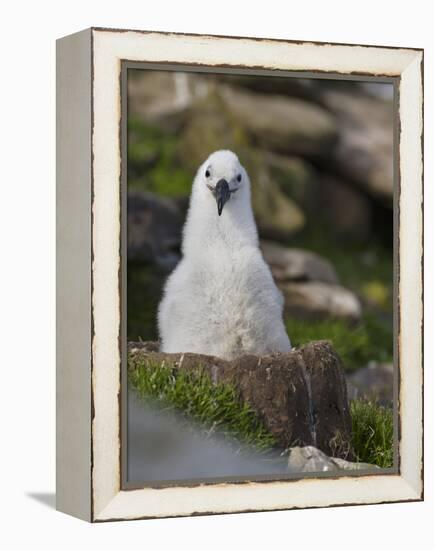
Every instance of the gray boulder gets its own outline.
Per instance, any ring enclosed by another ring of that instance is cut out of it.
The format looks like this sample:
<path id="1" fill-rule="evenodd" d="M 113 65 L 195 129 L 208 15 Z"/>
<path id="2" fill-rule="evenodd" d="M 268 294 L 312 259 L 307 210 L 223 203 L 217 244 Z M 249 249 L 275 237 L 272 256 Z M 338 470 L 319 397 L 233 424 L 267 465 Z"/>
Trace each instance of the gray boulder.
<path id="1" fill-rule="evenodd" d="M 315 192 L 316 198 L 311 208 L 312 214 L 316 216 L 332 233 L 344 239 L 348 240 L 366 241 L 371 234 L 373 213 L 372 210 L 372 201 L 356 187 L 348 182 L 337 177 L 326 175 L 317 178 L 315 186 Z"/>
<path id="2" fill-rule="evenodd" d="M 371 361 L 368 365 L 347 376 L 347 387 L 350 400 L 351 399 L 361 398 L 365 399 L 378 401 L 382 403 L 391 403 L 393 400 L 394 372 L 393 363 L 382 363 L 375 361 Z"/>
<path id="3" fill-rule="evenodd" d="M 283 193 L 278 185 L 272 178 L 265 164 L 258 163 L 258 156 L 251 164 L 254 168 L 249 173 L 252 183 L 252 204 L 256 220 L 260 234 L 266 238 L 285 241 L 304 226 L 305 222 L 305 217 L 303 212 L 297 204 L 297 203 Z"/>
<path id="4" fill-rule="evenodd" d="M 362 241 L 366 240 L 370 237 L 372 229 L 373 207 L 373 199 L 350 181 L 340 177 L 315 170 L 311 164 L 305 159 L 298 157 L 267 152 L 265 157 L 272 177 L 279 185 L 282 192 L 301 207 L 310 221 L 314 220 L 320 222 L 331 234 L 341 238 Z"/>
<path id="5" fill-rule="evenodd" d="M 234 118 L 259 145 L 276 152 L 291 153 L 315 156 L 326 154 L 334 145 L 337 139 L 337 131 L 334 118 L 321 107 L 298 98 L 256 93 L 240 88 L 225 86 L 222 90 L 222 95 L 228 109 Z"/>
<path id="6" fill-rule="evenodd" d="M 311 102 L 318 102 L 319 88 L 317 81 L 309 78 L 304 79 L 298 78 L 279 77 L 275 76 L 271 78 L 268 76 L 261 77 L 257 75 L 221 75 L 220 79 L 230 85 L 248 89 L 255 92 L 259 92 L 272 95 L 276 94 L 285 96 L 298 97 Z"/>
<path id="7" fill-rule="evenodd" d="M 288 473 L 326 472 L 335 472 L 353 470 L 379 469 L 376 465 L 360 462 L 354 462 L 334 457 L 327 456 L 324 452 L 313 446 L 308 446 L 302 447 L 298 446 L 292 448 L 288 460 Z"/>
<path id="8" fill-rule="evenodd" d="M 339 285 L 333 285 L 318 281 L 310 281 L 308 282 L 292 282 L 279 285 L 284 294 L 285 302 L 285 309 L 287 314 L 302 318 L 307 318 L 322 319 L 332 317 L 343 319 L 350 322 L 355 322 L 361 319 L 362 312 L 362 307 L 360 301 L 354 293 L 347 289 Z"/>
<path id="9" fill-rule="evenodd" d="M 187 73 L 138 70 L 131 71 L 128 80 L 128 103 L 130 114 L 152 125 L 157 125 L 164 130 L 178 132 L 186 122 L 188 115 L 188 111 L 196 96 L 196 79 Z"/>
<path id="10" fill-rule="evenodd" d="M 359 185 L 362 189 L 388 206 L 392 207 L 393 191 L 393 139 L 394 131 L 393 102 L 363 93 L 350 93 L 337 90 L 329 90 L 322 95 L 322 100 L 326 107 L 335 115 L 340 137 L 333 153 L 334 164 L 343 177 Z"/>
<path id="11" fill-rule="evenodd" d="M 287 248 L 273 242 L 261 240 L 261 249 L 265 260 L 268 264 L 277 283 L 292 281 L 319 281 L 335 285 L 339 283 L 337 274 L 331 262 L 317 254 L 306 250 L 295 248 Z"/>
<path id="12" fill-rule="evenodd" d="M 128 259 L 132 261 L 156 264 L 165 271 L 169 271 L 174 268 L 180 258 L 181 231 L 182 229 L 183 217 L 178 207 L 174 201 L 151 194 L 139 191 L 129 191 L 128 196 Z"/>
<path id="13" fill-rule="evenodd" d="M 288 154 L 280 154 L 270 151 L 265 151 L 265 160 L 271 175 L 278 183 L 280 188 L 284 194 L 294 200 L 303 207 L 309 206 L 309 200 L 314 200 L 313 194 L 317 192 L 315 184 L 318 180 L 318 176 L 310 163 L 302 157 Z"/>

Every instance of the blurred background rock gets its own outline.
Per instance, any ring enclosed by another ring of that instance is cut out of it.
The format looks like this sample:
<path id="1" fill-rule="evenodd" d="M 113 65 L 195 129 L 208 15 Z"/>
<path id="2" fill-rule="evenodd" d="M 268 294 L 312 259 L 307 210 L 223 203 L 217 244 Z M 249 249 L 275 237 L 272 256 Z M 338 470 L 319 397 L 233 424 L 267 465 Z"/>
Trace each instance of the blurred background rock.
<path id="1" fill-rule="evenodd" d="M 128 340 L 156 340 L 156 310 L 165 280 L 180 259 L 181 233 L 195 171 L 213 150 L 229 148 L 236 152 L 250 175 L 254 210 L 264 255 L 285 298 L 285 321 L 294 346 L 316 339 L 330 339 L 341 356 L 348 375 L 350 396 L 377 398 L 389 404 L 392 398 L 393 196 L 393 87 L 389 84 L 331 80 L 225 75 L 138 70 L 128 70 Z"/>

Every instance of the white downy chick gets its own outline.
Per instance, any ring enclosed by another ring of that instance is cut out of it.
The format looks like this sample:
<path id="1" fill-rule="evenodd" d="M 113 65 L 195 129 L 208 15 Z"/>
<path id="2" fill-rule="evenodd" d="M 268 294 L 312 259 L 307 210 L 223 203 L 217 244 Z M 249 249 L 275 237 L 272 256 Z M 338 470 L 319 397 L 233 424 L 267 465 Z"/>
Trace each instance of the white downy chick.
<path id="1" fill-rule="evenodd" d="M 232 359 L 244 354 L 264 355 L 270 353 L 291 351 L 291 345 L 282 319 L 283 299 L 261 254 L 251 203 L 250 181 L 247 173 L 233 152 L 224 150 L 214 152 L 199 168 L 193 184 L 188 214 L 183 233 L 182 259 L 167 281 L 163 298 L 159 306 L 158 323 L 163 352 L 191 352 L 216 356 L 226 359 Z"/>

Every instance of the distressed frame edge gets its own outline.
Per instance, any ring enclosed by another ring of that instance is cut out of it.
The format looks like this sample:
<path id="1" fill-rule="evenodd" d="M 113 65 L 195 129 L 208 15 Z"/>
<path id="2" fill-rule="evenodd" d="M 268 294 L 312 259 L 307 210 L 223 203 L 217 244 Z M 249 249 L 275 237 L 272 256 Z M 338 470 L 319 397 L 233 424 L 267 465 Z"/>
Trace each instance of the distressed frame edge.
<path id="1" fill-rule="evenodd" d="M 406 500 L 420 500 L 423 496 L 423 456 L 422 454 L 421 469 L 422 481 L 421 485 L 416 487 L 402 477 L 400 479 L 406 483 L 405 487 L 409 490 L 406 494 L 409 498 Z M 108 517 L 110 514 L 111 504 L 115 504 L 117 497 L 122 496 L 125 491 L 119 491 L 109 503 L 92 518 L 95 521 L 104 521 L 120 519 L 125 519 L 121 517 Z M 403 48 L 396 48 L 406 52 L 410 51 L 414 54 L 413 59 L 420 54 L 421 63 L 423 64 L 423 50 Z M 147 517 L 171 517 L 174 515 L 190 515 L 188 514 L 173 514 L 160 516 L 156 514 L 152 516 L 144 516 Z M 197 513 L 225 513 L 225 512 L 202 511 Z M 423 86 L 422 84 L 421 93 L 421 102 L 423 106 Z M 109 32 L 106 30 L 102 31 L 99 29 L 92 29 L 92 34 L 94 31 L 103 32 Z M 422 164 L 423 160 L 423 156 L 416 160 Z M 163 33 L 155 33 L 154 31 L 150 31 L 151 34 L 161 35 Z M 364 502 L 356 502 L 354 504 L 369 504 Z M 234 513 L 241 510 L 232 510 L 228 513 Z M 344 45 L 349 48 L 355 47 L 354 45 Z M 342 504 L 328 504 L 328 506 L 340 505 Z M 194 35 L 196 37 L 200 39 L 201 35 Z M 292 507 L 288 506 L 283 509 L 289 509 Z M 306 508 L 313 507 L 317 507 L 307 505 Z M 292 41 L 281 41 L 286 43 L 286 42 L 290 43 Z M 351 502 L 346 503 L 347 505 L 353 504 Z M 423 119 L 421 130 L 423 131 Z M 390 500 L 387 502 L 392 502 L 397 500 Z M 132 517 L 128 517 L 127 519 L 135 519 Z M 246 38 L 246 40 L 255 40 L 253 39 Z M 422 223 L 422 216 L 419 221 Z M 174 33 L 170 33 L 173 38 Z M 231 39 L 236 37 L 226 37 Z M 310 42 L 307 44 L 316 44 Z M 214 487 L 219 487 L 218 485 L 214 485 Z M 284 481 L 278 483 L 286 483 Z M 122 31 L 125 32 L 132 32 L 130 31 Z M 92 497 L 94 496 L 92 491 Z M 248 511 L 253 511 L 249 509 Z"/>
<path id="2" fill-rule="evenodd" d="M 424 50 L 419 50 L 414 53 L 413 58 L 401 75 L 399 91 L 400 97 L 399 121 L 400 125 L 399 156 L 400 179 L 399 222 L 399 257 L 405 269 L 399 268 L 399 327 L 398 340 L 400 361 L 399 366 L 399 407 L 400 429 L 399 448 L 406 460 L 400 460 L 400 473 L 419 496 L 418 500 L 424 500 L 424 342 L 424 303 L 423 299 L 424 267 L 424 108 Z M 404 450 L 408 446 L 410 434 L 417 444 L 414 453 Z M 406 358 L 414 350 L 417 358 L 412 369 L 411 357 Z M 409 196 L 414 192 L 416 199 L 412 205 Z M 416 342 L 412 350 L 410 336 L 414 336 Z M 412 425 L 416 428 L 417 434 L 409 433 Z M 412 231 L 416 232 L 415 242 L 411 241 Z M 416 421 L 412 420 L 411 416 L 416 409 Z M 416 330 L 410 321 L 418 321 Z M 403 88 L 406 101 L 401 103 Z M 411 93 L 416 94 L 412 103 Z"/>
<path id="3" fill-rule="evenodd" d="M 133 512 L 128 515 L 120 511 L 125 505 L 125 496 L 129 497 L 133 490 L 120 490 L 101 512 L 92 519 L 92 523 L 102 523 L 118 521 L 128 521 L 185 517 L 206 516 L 251 513 L 285 511 L 307 509 L 338 508 L 342 507 L 365 506 L 405 503 L 414 503 L 424 501 L 423 492 L 417 491 L 399 475 L 383 477 L 396 477 L 399 483 L 400 494 L 395 498 L 379 496 L 368 501 L 362 499 L 352 498 L 329 502 L 329 498 L 323 502 L 318 502 L 307 505 L 294 503 L 274 506 L 265 506 L 260 508 L 253 506 L 233 507 L 225 506 L 224 509 L 200 507 L 193 509 L 178 512 L 172 511 L 150 512 L 146 514 Z M 342 476 L 327 480 L 335 484 L 348 478 Z M 213 486 L 225 490 L 232 483 L 225 483 Z M 190 491 L 196 487 L 173 487 L 177 489 Z M 288 483 L 295 480 L 284 480 L 274 482 L 279 484 Z M 316 482 L 324 482 L 327 478 L 314 478 Z M 295 481 L 308 481 L 310 478 L 303 478 Z M 202 495 L 198 494 L 194 496 L 200 499 Z M 368 476 L 359 476 L 364 480 Z M 370 476 L 380 478 L 384 476 Z"/>
<path id="4" fill-rule="evenodd" d="M 163 35 L 182 36 L 196 38 L 226 39 L 243 40 L 249 40 L 257 42 L 272 42 L 290 44 L 309 44 L 323 46 L 347 46 L 352 47 L 357 46 L 378 49 L 402 50 L 418 52 L 423 52 L 425 48 L 419 47 L 405 47 L 385 45 L 362 44 L 358 44 L 342 42 L 320 41 L 296 39 L 277 38 L 234 35 L 222 35 L 218 34 L 185 32 L 173 31 L 159 31 L 147 29 L 128 29 L 112 27 L 93 26 L 89 28 L 93 32 L 122 33 L 130 33 Z"/>

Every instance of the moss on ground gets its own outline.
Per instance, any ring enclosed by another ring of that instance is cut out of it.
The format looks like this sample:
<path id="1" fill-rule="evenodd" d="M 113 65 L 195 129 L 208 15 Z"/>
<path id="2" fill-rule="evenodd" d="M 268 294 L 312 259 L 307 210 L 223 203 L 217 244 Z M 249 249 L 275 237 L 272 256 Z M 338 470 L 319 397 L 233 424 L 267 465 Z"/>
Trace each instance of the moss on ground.
<path id="1" fill-rule="evenodd" d="M 359 461 L 378 465 L 383 468 L 388 468 L 393 466 L 393 412 L 391 408 L 384 407 L 377 403 L 372 401 L 362 400 L 353 400 L 350 405 L 352 419 L 353 441 L 353 447 Z"/>

